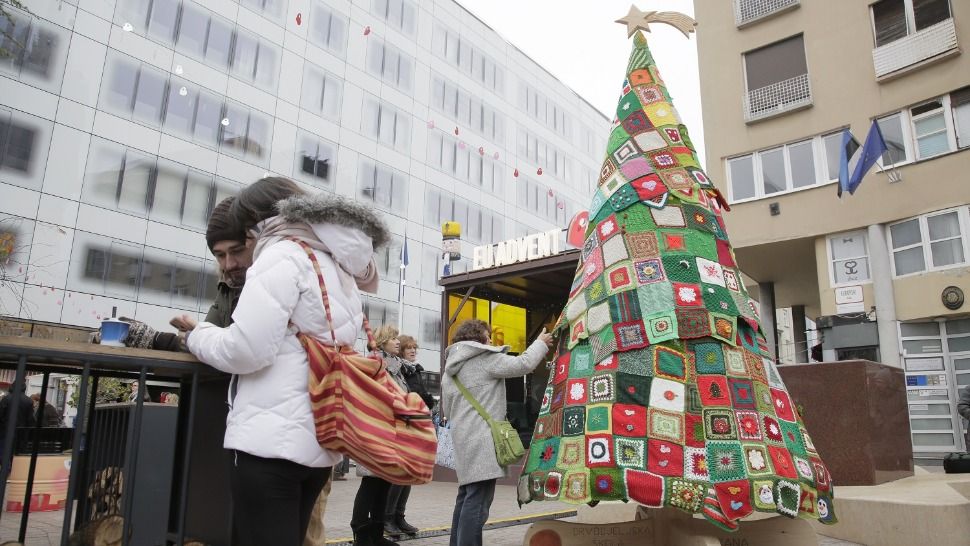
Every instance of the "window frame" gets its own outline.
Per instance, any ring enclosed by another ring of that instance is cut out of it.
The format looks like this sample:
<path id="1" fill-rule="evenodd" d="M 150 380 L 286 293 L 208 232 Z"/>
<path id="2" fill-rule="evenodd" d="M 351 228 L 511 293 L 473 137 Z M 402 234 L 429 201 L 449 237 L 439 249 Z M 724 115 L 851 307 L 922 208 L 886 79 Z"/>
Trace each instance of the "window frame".
<path id="1" fill-rule="evenodd" d="M 912 0 L 898 0 L 903 2 L 904 14 L 904 18 L 906 26 L 906 34 L 899 38 L 880 44 L 877 41 L 877 32 L 874 9 L 872 8 L 883 0 L 879 0 L 869 4 L 868 8 L 873 44 L 873 48 L 881 48 L 912 36 L 917 33 L 925 29 L 917 29 L 916 24 L 916 19 L 915 8 Z M 949 15 L 948 19 L 953 19 L 953 8 L 951 0 L 943 0 L 947 5 Z"/>
<path id="2" fill-rule="evenodd" d="M 893 222 L 887 225 L 887 242 L 893 278 L 905 278 L 920 274 L 947 270 L 967 266 L 970 262 L 970 207 L 962 206 L 953 208 L 945 209 Z M 947 240 L 951 240 L 955 237 L 931 241 L 929 235 L 928 218 L 952 213 L 957 212 L 958 224 L 963 253 L 963 261 L 957 263 L 941 266 L 936 266 L 933 259 L 932 250 L 932 243 Z M 896 270 L 895 253 L 911 249 L 921 247 L 924 263 L 924 269 L 900 275 Z M 920 242 L 897 248 L 893 247 L 892 226 L 902 224 L 913 220 L 918 220 L 920 235 Z"/>
<path id="3" fill-rule="evenodd" d="M 728 198 L 731 204 L 750 202 L 792 193 L 809 190 L 838 182 L 838 179 L 828 179 L 827 151 L 825 147 L 824 139 L 830 136 L 842 133 L 840 129 L 835 131 L 829 131 L 809 137 L 731 157 L 725 158 L 725 176 L 727 180 Z M 807 143 L 811 141 L 815 179 L 815 183 L 795 188 L 792 176 L 790 152 L 790 148 Z M 785 174 L 785 188 L 781 191 L 770 193 L 765 192 L 762 154 L 781 149 Z M 754 196 L 741 199 L 734 199 L 734 187 L 731 172 L 731 162 L 750 157 L 752 164 L 752 174 L 754 181 Z"/>
<path id="4" fill-rule="evenodd" d="M 830 286 L 831 288 L 835 288 L 873 283 L 870 252 L 869 246 L 868 235 L 865 230 L 854 230 L 828 235 L 826 238 L 826 246 Z M 835 268 L 836 261 L 854 260 L 858 260 L 865 259 L 867 264 L 868 278 L 864 280 L 858 280 L 839 282 L 838 283 Z M 861 236 L 863 241 L 864 250 L 864 254 L 858 257 L 852 257 L 836 259 L 832 245 L 833 241 L 839 238 L 843 238 L 848 236 Z"/>

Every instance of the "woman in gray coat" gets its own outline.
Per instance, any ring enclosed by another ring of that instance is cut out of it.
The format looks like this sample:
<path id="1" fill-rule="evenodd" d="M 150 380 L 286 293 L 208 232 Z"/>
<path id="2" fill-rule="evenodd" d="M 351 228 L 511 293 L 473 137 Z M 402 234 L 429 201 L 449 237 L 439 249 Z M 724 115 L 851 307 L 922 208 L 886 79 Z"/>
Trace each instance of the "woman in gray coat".
<path id="1" fill-rule="evenodd" d="M 537 367 L 552 345 L 552 336 L 543 329 L 536 340 L 519 356 L 507 356 L 508 346 L 490 346 L 491 334 L 488 324 L 480 320 L 470 319 L 459 325 L 455 332 L 452 345 L 447 348 L 441 395 L 442 415 L 449 420 L 454 441 L 456 469 L 459 485 L 451 529 L 450 546 L 481 546 L 482 534 L 493 498 L 497 479 L 505 476 L 505 469 L 498 464 L 489 426 L 457 388 L 453 378 L 457 378 L 494 420 L 506 420 L 506 400 L 505 379 L 524 376 Z"/>

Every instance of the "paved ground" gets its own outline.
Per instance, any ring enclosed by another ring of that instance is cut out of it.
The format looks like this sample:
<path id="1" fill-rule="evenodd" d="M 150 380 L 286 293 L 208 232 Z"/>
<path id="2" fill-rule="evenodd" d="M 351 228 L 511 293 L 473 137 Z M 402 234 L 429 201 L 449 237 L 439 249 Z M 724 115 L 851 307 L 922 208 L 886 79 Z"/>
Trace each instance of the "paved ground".
<path id="1" fill-rule="evenodd" d="M 424 530 L 442 529 L 449 526 L 458 484 L 436 482 L 427 485 L 413 488 L 408 505 L 408 521 Z M 338 544 L 349 540 L 351 536 L 349 520 L 359 480 L 352 472 L 346 481 L 338 481 L 334 483 L 325 519 L 329 544 Z M 510 486 L 498 486 L 489 521 L 500 524 L 510 523 L 506 520 L 576 510 L 576 506 L 555 502 L 531 503 L 519 508 L 516 501 L 515 489 Z M 32 514 L 29 521 L 26 546 L 58 546 L 60 542 L 60 529 L 64 515 L 62 511 Z M 485 531 L 485 543 L 491 546 L 522 546 L 528 524 L 506 527 Z M 19 514 L 5 513 L 0 516 L 0 543 L 17 538 L 20 521 Z M 444 546 L 448 544 L 448 535 L 402 541 L 403 546 Z M 819 544 L 823 546 L 853 546 L 853 543 L 819 536 Z"/>

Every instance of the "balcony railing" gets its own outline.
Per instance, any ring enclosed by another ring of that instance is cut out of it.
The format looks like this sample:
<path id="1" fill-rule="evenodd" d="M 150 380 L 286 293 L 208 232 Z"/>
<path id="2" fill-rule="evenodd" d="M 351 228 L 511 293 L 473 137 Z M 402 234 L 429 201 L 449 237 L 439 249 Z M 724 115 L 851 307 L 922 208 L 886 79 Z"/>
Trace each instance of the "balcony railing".
<path id="1" fill-rule="evenodd" d="M 790 8 L 796 7 L 800 4 L 800 0 L 734 0 L 736 26 L 741 27 L 757 20 Z"/>
<path id="2" fill-rule="evenodd" d="M 749 91 L 743 96 L 745 121 L 750 122 L 806 107 L 812 105 L 812 94 L 808 73 Z"/>
<path id="3" fill-rule="evenodd" d="M 876 77 L 879 78 L 919 63 L 923 61 L 951 51 L 958 52 L 957 38 L 954 20 L 950 18 L 905 37 L 873 49 L 873 59 Z"/>

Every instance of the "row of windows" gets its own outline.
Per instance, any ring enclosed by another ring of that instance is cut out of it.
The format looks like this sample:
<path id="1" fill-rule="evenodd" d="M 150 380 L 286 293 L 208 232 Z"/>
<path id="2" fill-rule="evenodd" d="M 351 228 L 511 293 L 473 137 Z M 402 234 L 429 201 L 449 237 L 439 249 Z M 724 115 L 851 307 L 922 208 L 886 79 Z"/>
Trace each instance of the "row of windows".
<path id="1" fill-rule="evenodd" d="M 371 8 L 371 12 L 381 18 L 390 26 L 410 37 L 415 36 L 417 23 L 417 6 L 410 0 L 372 0 Z"/>
<path id="2" fill-rule="evenodd" d="M 375 204 L 383 210 L 399 212 L 408 211 L 408 175 L 385 164 L 360 156 L 358 168 L 358 196 Z"/>
<path id="3" fill-rule="evenodd" d="M 218 148 L 227 153 L 253 160 L 264 166 L 268 160 L 272 131 L 272 122 L 269 116 L 226 99 L 148 65 L 116 53 L 109 56 L 107 80 L 102 87 L 100 100 L 101 108 L 124 117 L 164 129 L 174 135 L 192 140 L 207 147 Z"/>
<path id="4" fill-rule="evenodd" d="M 463 89 L 440 74 L 432 73 L 432 94 L 431 107 L 468 128 L 480 134 L 498 146 L 504 145 L 505 137 L 505 119 L 503 115 L 473 94 Z"/>
<path id="5" fill-rule="evenodd" d="M 320 0 L 312 0 L 308 34 L 311 42 L 325 49 L 338 57 L 342 58 L 346 55 L 348 21 L 347 17 L 325 4 Z"/>
<path id="6" fill-rule="evenodd" d="M 438 189 L 429 186 L 425 195 L 425 225 L 437 227 L 447 221 L 456 221 L 462 226 L 462 239 L 475 243 L 490 243 L 503 240 L 504 230 L 504 218 L 498 214 L 484 208 L 479 204 L 474 204 Z"/>
<path id="7" fill-rule="evenodd" d="M 214 298 L 218 279 L 213 267 L 208 267 L 201 259 L 155 248 L 125 242 L 103 236 L 82 232 L 77 232 L 73 249 L 71 273 L 68 283 L 68 289 L 93 294 L 139 301 L 151 304 L 190 310 L 204 309 Z"/>
<path id="8" fill-rule="evenodd" d="M 571 217 L 573 212 L 573 205 L 563 197 L 558 195 L 550 188 L 529 178 L 523 178 L 516 183 L 516 197 L 518 206 L 558 226 L 564 227 Z"/>
<path id="9" fill-rule="evenodd" d="M 263 15 L 277 22 L 282 23 L 286 13 L 287 4 L 287 0 L 237 0 L 239 4 Z"/>
<path id="10" fill-rule="evenodd" d="M 889 150 L 882 157 L 882 163 L 896 165 L 926 159 L 962 148 L 970 147 L 970 86 L 952 93 L 900 111 L 878 119 L 879 126 Z"/>
<path id="11" fill-rule="evenodd" d="M 241 28 L 214 13 L 187 0 L 123 0 L 118 6 L 115 19 L 118 24 L 162 43 L 220 70 L 228 70 L 231 74 L 244 81 L 250 82 L 268 91 L 276 92 L 281 52 L 279 47 Z"/>
<path id="12" fill-rule="evenodd" d="M 502 179 L 503 165 L 484 153 L 484 149 L 473 150 L 462 141 L 439 131 L 432 131 L 429 137 L 427 162 L 429 166 L 444 172 L 457 179 L 480 187 L 485 191 L 494 195 L 500 195 L 502 191 Z"/>
<path id="13" fill-rule="evenodd" d="M 241 185 L 186 166 L 170 160 L 147 154 L 101 138 L 93 137 L 89 152 L 81 197 L 82 201 L 144 217 L 154 221 L 204 232 L 212 208 L 226 197 L 237 194 Z"/>
<path id="14" fill-rule="evenodd" d="M 366 64 L 366 68 L 369 73 L 378 77 L 383 81 L 403 92 L 410 93 L 413 89 L 414 59 L 409 55 L 395 48 L 383 40 L 373 38 L 369 41 Z"/>
<path id="15" fill-rule="evenodd" d="M 432 52 L 438 57 L 446 61 L 499 95 L 504 95 L 505 84 L 504 86 L 505 75 L 504 70 L 489 56 L 480 49 L 474 46 L 469 39 L 446 27 L 438 24 L 433 37 Z"/>
<path id="16" fill-rule="evenodd" d="M 561 106 L 549 99 L 535 88 L 524 81 L 520 81 L 519 86 L 517 103 L 519 108 L 527 113 L 531 117 L 568 140 L 571 139 L 573 122 L 571 118 Z"/>
<path id="17" fill-rule="evenodd" d="M 396 108 L 372 95 L 365 96 L 361 124 L 361 133 L 377 141 L 402 153 L 406 153 L 410 150 L 411 128 L 411 115 Z"/>
<path id="18" fill-rule="evenodd" d="M 571 161 L 567 153 L 537 136 L 527 128 L 520 126 L 517 131 L 517 154 L 519 159 L 525 159 L 543 168 L 545 172 L 564 181 L 571 181 L 569 165 Z"/>
<path id="19" fill-rule="evenodd" d="M 420 348 L 432 351 L 438 351 L 440 347 L 441 331 L 441 317 L 436 311 L 421 309 L 419 315 L 419 325 L 405 324 L 401 334 L 410 335 L 418 341 Z M 364 313 L 368 320 L 372 330 L 376 330 L 379 326 L 387 324 L 397 327 L 398 323 L 398 303 L 382 300 L 366 295 L 362 295 Z M 424 363 L 423 365 L 430 370 L 436 368 L 435 363 Z M 365 334 L 361 331 L 358 335 L 359 340 L 363 341 Z"/>
<path id="20" fill-rule="evenodd" d="M 892 254 L 892 268 L 894 276 L 898 277 L 962 266 L 970 261 L 970 209 L 965 207 L 940 211 L 894 223 L 889 226 L 889 249 Z M 828 241 L 831 281 L 834 286 L 871 281 L 871 275 L 867 235 L 865 231 L 856 231 L 829 236 Z"/>
<path id="21" fill-rule="evenodd" d="M 70 39 L 69 34 L 65 29 L 26 14 L 18 10 L 5 6 L 4 15 L 0 16 L 0 50 L 5 52 L 0 58 L 0 72 L 19 80 L 52 92 L 60 91 L 67 48 Z"/>

